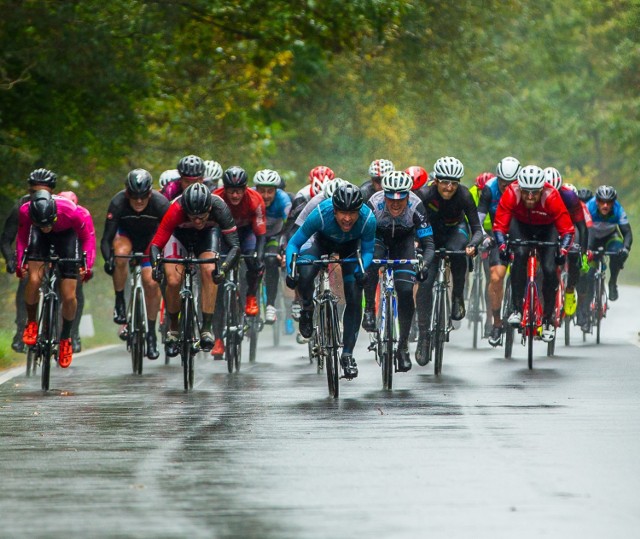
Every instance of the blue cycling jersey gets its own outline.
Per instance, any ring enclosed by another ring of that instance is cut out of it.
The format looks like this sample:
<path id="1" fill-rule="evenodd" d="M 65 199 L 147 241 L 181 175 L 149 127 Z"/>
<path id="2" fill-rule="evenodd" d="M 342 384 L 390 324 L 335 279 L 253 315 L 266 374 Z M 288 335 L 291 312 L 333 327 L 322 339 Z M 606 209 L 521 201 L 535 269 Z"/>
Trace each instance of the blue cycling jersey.
<path id="1" fill-rule="evenodd" d="M 619 202 L 616 199 L 609 214 L 605 216 L 599 213 L 595 197 L 592 197 L 587 203 L 587 208 L 592 218 L 593 224 L 590 233 L 594 238 L 602 238 L 618 231 L 618 225 L 629 225 L 629 221 L 625 211 Z"/>
<path id="2" fill-rule="evenodd" d="M 287 268 L 290 272 L 292 257 L 294 253 L 299 253 L 302 246 L 315 234 L 319 235 L 325 243 L 340 245 L 359 239 L 363 265 L 366 270 L 372 260 L 374 251 L 376 227 L 376 220 L 370 208 L 365 204 L 360 208 L 358 219 L 349 232 L 343 232 L 336 221 L 334 215 L 333 202 L 330 198 L 318 205 L 311 213 L 307 219 L 290 240 L 286 249 Z"/>
<path id="3" fill-rule="evenodd" d="M 267 231 L 266 236 L 270 237 L 278 235 L 281 231 L 291 209 L 292 203 L 290 198 L 286 192 L 279 188 L 276 191 L 275 197 L 271 204 L 266 209 L 266 221 Z"/>

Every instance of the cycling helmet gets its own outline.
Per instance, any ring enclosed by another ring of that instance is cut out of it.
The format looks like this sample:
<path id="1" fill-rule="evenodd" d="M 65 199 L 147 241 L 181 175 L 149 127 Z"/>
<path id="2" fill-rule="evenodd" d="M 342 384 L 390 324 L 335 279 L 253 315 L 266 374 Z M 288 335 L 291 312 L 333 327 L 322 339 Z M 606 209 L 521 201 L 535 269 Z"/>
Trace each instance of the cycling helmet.
<path id="1" fill-rule="evenodd" d="M 519 160 L 513 157 L 509 156 L 502 159 L 498 164 L 496 168 L 496 176 L 501 180 L 511 182 L 517 179 L 518 174 L 521 168 L 522 168 Z"/>
<path id="2" fill-rule="evenodd" d="M 336 178 L 325 181 L 322 186 L 322 192 L 325 199 L 331 198 L 337 189 L 341 186 L 346 184 L 347 182 L 341 178 Z"/>
<path id="3" fill-rule="evenodd" d="M 574 184 L 568 183 L 564 183 L 563 185 L 568 189 L 572 191 L 576 194 L 578 193 L 578 191 Z"/>
<path id="4" fill-rule="evenodd" d="M 201 215 L 210 212 L 213 205 L 213 198 L 207 186 L 201 183 L 195 183 L 187 187 L 184 191 L 181 197 L 181 204 L 184 211 L 189 215 Z"/>
<path id="5" fill-rule="evenodd" d="M 593 198 L 593 192 L 588 188 L 581 188 L 577 190 L 578 199 L 579 198 L 582 202 L 586 202 L 592 198 Z"/>
<path id="6" fill-rule="evenodd" d="M 57 217 L 57 205 L 51 193 L 45 190 L 37 190 L 32 195 L 29 207 L 29 215 L 32 223 L 38 227 L 42 227 L 53 226 Z"/>
<path id="7" fill-rule="evenodd" d="M 606 201 L 614 202 L 617 198 L 617 193 L 614 187 L 606 185 L 601 185 L 596 189 L 595 196 L 597 200 L 608 202 Z"/>
<path id="8" fill-rule="evenodd" d="M 533 165 L 529 165 L 522 168 L 518 174 L 517 181 L 520 188 L 529 190 L 540 189 L 545 185 L 545 173 L 540 167 Z"/>
<path id="9" fill-rule="evenodd" d="M 320 165 L 313 168 L 309 173 L 309 177 L 311 188 L 312 195 L 314 196 L 320 193 L 322 189 L 322 184 L 328 179 L 334 179 L 335 175 L 333 171 L 328 167 Z"/>
<path id="10" fill-rule="evenodd" d="M 382 178 L 381 183 L 385 196 L 392 199 L 403 199 L 407 197 L 413 185 L 413 179 L 409 174 L 403 171 L 392 171 L 386 173 Z"/>
<path id="11" fill-rule="evenodd" d="M 163 171 L 159 178 L 159 184 L 160 188 L 164 188 L 166 184 L 172 181 L 180 178 L 180 175 L 177 169 L 172 169 Z"/>
<path id="12" fill-rule="evenodd" d="M 135 169 L 129 172 L 125 181 L 125 186 L 127 194 L 134 197 L 146 197 L 151 191 L 153 181 L 151 175 L 147 170 L 138 168 L 140 169 Z"/>
<path id="13" fill-rule="evenodd" d="M 279 188 L 282 182 L 281 178 L 278 172 L 273 170 L 267 169 L 257 170 L 253 178 L 253 184 L 257 186 L 261 186 L 274 187 Z"/>
<path id="14" fill-rule="evenodd" d="M 211 160 L 207 160 L 203 162 L 205 166 L 204 177 L 210 180 L 215 181 L 219 180 L 223 174 L 223 170 L 221 166 L 217 161 Z"/>
<path id="15" fill-rule="evenodd" d="M 476 177 L 475 180 L 475 184 L 479 190 L 482 190 L 485 186 L 488 181 L 495 177 L 495 175 L 489 172 L 484 172 Z"/>
<path id="16" fill-rule="evenodd" d="M 384 159 L 378 159 L 371 162 L 368 172 L 370 177 L 375 178 L 382 178 L 386 173 L 391 172 L 395 170 L 394 164 L 390 160 Z"/>
<path id="17" fill-rule="evenodd" d="M 203 160 L 199 157 L 195 155 L 189 155 L 184 157 L 178 162 L 177 169 L 180 175 L 184 177 L 196 178 L 197 177 L 204 177 L 205 165 Z"/>
<path id="18" fill-rule="evenodd" d="M 338 187 L 332 196 L 333 206 L 335 210 L 344 211 L 357 211 L 363 206 L 363 197 L 359 188 L 351 183 L 346 183 L 343 185 Z"/>
<path id="19" fill-rule="evenodd" d="M 563 183 L 563 181 L 559 171 L 553 167 L 548 167 L 544 169 L 545 181 L 550 184 L 556 189 L 560 189 Z"/>
<path id="20" fill-rule="evenodd" d="M 246 187 L 248 182 L 248 177 L 246 171 L 242 168 L 238 166 L 232 166 L 225 170 L 222 178 L 223 182 L 223 186 L 229 188 L 239 188 Z"/>
<path id="21" fill-rule="evenodd" d="M 40 185 L 49 187 L 53 189 L 56 187 L 57 179 L 57 175 L 53 172 L 47 169 L 43 168 L 39 168 L 32 171 L 29 176 L 28 181 L 29 185 Z"/>
<path id="22" fill-rule="evenodd" d="M 412 177 L 413 183 L 412 190 L 418 190 L 427 183 L 428 179 L 428 175 L 425 169 L 419 166 L 410 166 L 404 171 Z"/>
<path id="23" fill-rule="evenodd" d="M 464 174 L 464 165 L 455 157 L 446 156 L 438 159 L 434 165 L 434 172 L 437 179 L 441 179 L 460 180 Z"/>
<path id="24" fill-rule="evenodd" d="M 65 198 L 77 205 L 78 203 L 78 198 L 76 194 L 72 191 L 63 191 L 58 194 L 58 196 Z"/>

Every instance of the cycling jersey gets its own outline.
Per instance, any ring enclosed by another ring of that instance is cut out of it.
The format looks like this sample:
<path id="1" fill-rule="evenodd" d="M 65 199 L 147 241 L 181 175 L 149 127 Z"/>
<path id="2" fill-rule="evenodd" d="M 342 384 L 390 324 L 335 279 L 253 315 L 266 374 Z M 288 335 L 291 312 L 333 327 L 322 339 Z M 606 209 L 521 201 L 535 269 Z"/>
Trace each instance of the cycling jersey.
<path id="1" fill-rule="evenodd" d="M 68 231 L 72 230 L 80 241 L 80 252 L 86 252 L 86 269 L 91 270 L 95 262 L 96 250 L 95 232 L 90 213 L 84 208 L 75 204 L 66 198 L 53 195 L 57 208 L 57 217 L 51 232 L 42 235 L 59 235 Z M 29 243 L 31 226 L 29 214 L 30 202 L 26 202 L 20 207 L 18 221 L 18 230 L 16 242 L 16 260 L 20 262 Z"/>
<path id="2" fill-rule="evenodd" d="M 266 209 L 266 233 L 267 237 L 272 237 L 281 233 L 285 222 L 290 212 L 292 205 L 291 199 L 289 197 L 286 192 L 278 188 L 276 191 L 275 197 L 271 203 Z"/>
<path id="3" fill-rule="evenodd" d="M 313 210 L 322 202 L 326 200 L 323 193 L 319 193 L 319 194 L 310 199 L 303 207 L 301 211 L 295 220 L 295 226 L 299 228 L 305 221 Z"/>
<path id="4" fill-rule="evenodd" d="M 251 189 L 246 189 L 244 197 L 239 204 L 235 205 L 230 204 L 226 195 L 224 187 L 215 190 L 213 194 L 218 196 L 225 202 L 229 209 L 238 228 L 251 226 L 253 231 L 256 236 L 264 236 L 266 233 L 266 209 L 264 201 L 259 193 Z"/>
<path id="5" fill-rule="evenodd" d="M 632 241 L 631 227 L 626 213 L 619 201 L 615 201 L 608 215 L 602 215 L 598 210 L 597 202 L 595 196 L 587 202 L 587 208 L 592 219 L 593 223 L 590 233 L 593 238 L 600 239 L 615 233 L 619 230 L 622 234 L 624 239 L 624 247 L 630 249 Z"/>
<path id="6" fill-rule="evenodd" d="M 156 232 L 159 224 L 170 205 L 169 201 L 157 191 L 153 190 L 148 203 L 144 210 L 138 213 L 132 207 L 126 195 L 126 191 L 122 190 L 113 197 L 108 207 L 103 236 L 101 240 L 101 253 L 106 261 L 109 257 L 112 246 L 116 233 L 125 236 L 131 240 L 134 252 L 141 252 L 145 250 Z"/>
<path id="7" fill-rule="evenodd" d="M 502 193 L 499 188 L 498 178 L 496 177 L 488 181 L 480 193 L 478 203 L 478 210 L 479 218 L 484 220 L 488 214 L 492 222 L 495 220 L 495 215 Z"/>
<path id="8" fill-rule="evenodd" d="M 542 191 L 542 196 L 534 209 L 527 209 L 522 201 L 522 194 L 518 184 L 514 181 L 505 191 L 500 200 L 495 217 L 493 228 L 498 243 L 503 243 L 504 236 L 508 233 L 512 218 L 527 225 L 545 225 L 554 224 L 560 236 L 564 236 L 563 245 L 567 240 L 566 236 L 569 236 L 569 244 L 574 234 L 574 227 L 567 209 L 558 191 L 549 184 L 545 184 Z"/>
<path id="9" fill-rule="evenodd" d="M 360 187 L 361 193 L 366 204 L 373 194 L 377 192 L 371 180 L 366 180 Z"/>
<path id="10" fill-rule="evenodd" d="M 372 259 L 375 239 L 376 221 L 372 211 L 366 204 L 360 208 L 358 219 L 349 232 L 343 232 L 335 219 L 333 201 L 329 199 L 319 204 L 302 226 L 296 232 L 289 242 L 286 252 L 287 264 L 287 272 L 291 270 L 291 261 L 294 253 L 299 253 L 303 245 L 313 236 L 317 234 L 322 242 L 329 244 L 340 245 L 360 240 L 361 257 L 365 270 L 369 265 Z"/>
<path id="11" fill-rule="evenodd" d="M 491 218 L 485 211 L 484 217 L 480 216 L 480 212 L 478 208 L 479 219 L 483 226 L 484 230 L 488 233 L 492 231 L 492 225 Z M 472 185 L 469 191 L 477 208 L 479 205 L 480 197 L 482 192 L 477 185 Z"/>

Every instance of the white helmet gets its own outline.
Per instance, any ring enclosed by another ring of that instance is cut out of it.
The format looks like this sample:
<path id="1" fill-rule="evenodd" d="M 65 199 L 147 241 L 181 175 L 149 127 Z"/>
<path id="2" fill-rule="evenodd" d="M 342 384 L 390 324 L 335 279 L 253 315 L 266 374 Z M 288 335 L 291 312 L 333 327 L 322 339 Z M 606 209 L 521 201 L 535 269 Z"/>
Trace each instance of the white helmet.
<path id="1" fill-rule="evenodd" d="M 281 178 L 278 172 L 273 170 L 267 169 L 261 169 L 256 172 L 253 178 L 254 185 L 259 186 L 263 186 L 274 187 L 278 188 L 281 184 Z"/>
<path id="2" fill-rule="evenodd" d="M 496 168 L 496 174 L 500 180 L 511 182 L 517 179 L 518 174 L 522 167 L 518 159 L 509 156 L 502 159 L 498 164 Z"/>
<path id="3" fill-rule="evenodd" d="M 163 171 L 159 178 L 159 184 L 160 188 L 164 188 L 166 184 L 173 180 L 181 178 L 177 169 L 172 169 Z"/>
<path id="4" fill-rule="evenodd" d="M 378 159 L 371 162 L 368 172 L 370 177 L 376 177 L 381 178 L 387 173 L 395 170 L 394 164 L 390 160 L 384 159 Z"/>
<path id="5" fill-rule="evenodd" d="M 216 181 L 222 178 L 223 172 L 222 166 L 217 161 L 211 160 L 204 161 L 205 169 L 204 178 L 209 180 Z"/>
<path id="6" fill-rule="evenodd" d="M 337 177 L 331 180 L 327 179 L 323 184 L 321 189 L 325 199 L 331 198 L 336 190 L 338 188 L 342 185 L 346 184 L 347 182 L 341 178 Z"/>
<path id="7" fill-rule="evenodd" d="M 523 167 L 518 174 L 518 185 L 523 189 L 527 189 L 531 190 L 536 189 L 541 189 L 545 183 L 545 175 L 544 170 L 537 166 L 533 165 L 528 165 Z"/>
<path id="8" fill-rule="evenodd" d="M 570 183 L 564 183 L 563 185 L 568 189 L 569 189 L 575 193 L 578 194 L 578 190 L 575 185 L 574 185 Z"/>
<path id="9" fill-rule="evenodd" d="M 550 184 L 556 189 L 560 189 L 563 183 L 563 181 L 560 172 L 556 168 L 552 167 L 548 167 L 544 169 L 545 181 Z"/>
<path id="10" fill-rule="evenodd" d="M 406 197 L 410 191 L 413 185 L 413 178 L 407 173 L 403 171 L 392 171 L 385 174 L 382 178 L 381 185 L 386 197 L 396 199 L 402 199 Z"/>
<path id="11" fill-rule="evenodd" d="M 455 157 L 446 156 L 438 159 L 434 165 L 434 173 L 437 179 L 451 179 L 460 180 L 464 174 L 464 165 Z"/>

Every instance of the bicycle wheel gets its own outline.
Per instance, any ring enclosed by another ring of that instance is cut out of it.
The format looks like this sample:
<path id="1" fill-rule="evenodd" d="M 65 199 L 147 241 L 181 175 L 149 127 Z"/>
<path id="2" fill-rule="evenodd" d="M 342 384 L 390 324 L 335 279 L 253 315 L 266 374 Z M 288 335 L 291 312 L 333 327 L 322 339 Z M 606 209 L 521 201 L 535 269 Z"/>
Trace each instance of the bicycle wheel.
<path id="1" fill-rule="evenodd" d="M 50 379 L 51 361 L 58 343 L 57 334 L 57 302 L 52 298 L 45 298 L 43 303 L 41 324 L 40 325 L 41 332 L 38 338 L 40 345 L 40 349 L 42 365 L 41 389 L 48 392 L 50 385 Z"/>
<path id="2" fill-rule="evenodd" d="M 511 298 L 511 287 L 510 276 L 508 276 L 506 281 L 503 300 L 502 315 L 502 321 L 505 341 L 504 344 L 504 355 L 506 359 L 512 358 L 512 354 L 515 330 L 507 321 L 513 309 Z"/>
<path id="3" fill-rule="evenodd" d="M 565 346 L 570 346 L 570 339 L 571 327 L 573 319 L 574 319 L 573 316 L 569 317 L 570 316 L 565 316 L 563 321 L 564 327 L 564 342 Z"/>
<path id="4" fill-rule="evenodd" d="M 469 312 L 470 322 L 473 326 L 473 349 L 477 349 L 479 328 L 482 323 L 482 319 L 480 305 L 480 296 L 482 292 L 481 279 L 477 268 L 474 273 L 473 283 L 470 294 L 470 305 Z"/>
<path id="5" fill-rule="evenodd" d="M 329 394 L 334 398 L 339 398 L 339 374 L 338 341 L 336 327 L 338 321 L 337 317 L 336 306 L 326 301 L 322 306 L 322 313 L 321 315 L 324 319 L 320 326 L 325 329 L 326 347 L 326 366 Z"/>
<path id="6" fill-rule="evenodd" d="M 446 290 L 443 288 L 438 288 L 436 296 L 436 301 L 433 306 L 436 318 L 435 319 L 434 330 L 432 338 L 435 356 L 434 361 L 434 375 L 441 375 L 443 357 L 444 345 L 446 338 L 446 322 L 445 318 L 446 312 L 445 299 Z"/>
<path id="7" fill-rule="evenodd" d="M 35 373 L 37 367 L 36 360 L 37 359 L 36 346 L 28 346 L 26 362 L 26 376 L 29 377 Z"/>
<path id="8" fill-rule="evenodd" d="M 604 305 L 606 304 L 606 301 L 604 289 L 604 278 L 598 277 L 595 283 L 595 314 L 596 336 L 596 343 L 600 345 L 601 329 L 601 323 L 603 316 Z"/>
<path id="9" fill-rule="evenodd" d="M 184 390 L 188 390 L 193 387 L 192 341 L 191 341 L 193 332 L 194 310 L 193 298 L 190 296 L 185 296 L 182 301 L 182 307 L 180 315 L 180 352 L 183 369 Z"/>
<path id="10" fill-rule="evenodd" d="M 531 370 L 533 366 L 533 341 L 537 330 L 535 318 L 535 305 L 536 297 L 535 286 L 529 283 L 528 290 L 528 319 L 526 328 L 527 334 L 528 362 L 528 368 Z"/>
<path id="11" fill-rule="evenodd" d="M 385 315 L 385 324 L 383 330 L 383 336 L 381 362 L 382 380 L 384 389 L 392 390 L 392 386 L 394 369 L 393 324 L 394 323 L 393 314 L 393 309 L 391 297 L 385 297 L 384 305 Z"/>
<path id="12" fill-rule="evenodd" d="M 238 358 L 239 352 L 238 341 L 242 338 L 238 336 L 240 331 L 239 300 L 237 290 L 229 289 L 227 292 L 226 304 L 227 308 L 227 321 L 225 337 L 225 358 L 227 362 L 228 372 L 232 373 L 239 368 L 239 362 Z"/>
<path id="13" fill-rule="evenodd" d="M 249 360 L 251 363 L 255 362 L 257 351 L 258 338 L 260 330 L 260 320 L 258 316 L 250 317 L 249 326 Z"/>
<path id="14" fill-rule="evenodd" d="M 143 318 L 144 310 L 142 304 L 142 296 L 135 290 L 133 292 L 134 296 L 133 315 L 133 323 L 130 329 L 130 350 L 132 361 L 133 374 L 141 375 L 143 370 L 144 344 L 145 334 L 143 324 Z"/>

